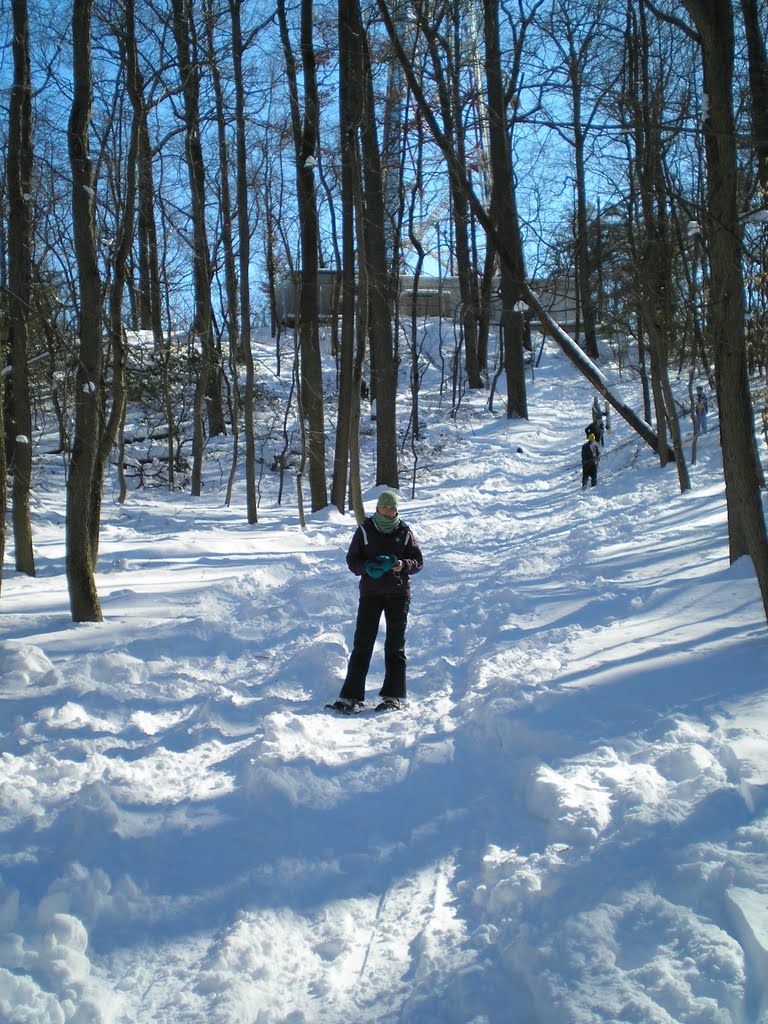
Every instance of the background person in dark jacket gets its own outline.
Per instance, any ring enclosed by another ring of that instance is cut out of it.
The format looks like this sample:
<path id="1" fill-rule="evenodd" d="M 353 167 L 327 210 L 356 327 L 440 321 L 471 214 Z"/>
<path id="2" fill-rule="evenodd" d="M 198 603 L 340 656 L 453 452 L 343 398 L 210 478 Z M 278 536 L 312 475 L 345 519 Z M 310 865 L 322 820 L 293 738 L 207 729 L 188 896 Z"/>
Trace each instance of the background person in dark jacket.
<path id="1" fill-rule="evenodd" d="M 347 566 L 360 580 L 360 594 L 353 646 L 344 683 L 337 701 L 328 706 L 342 713 L 353 713 L 361 709 L 365 698 L 365 683 L 383 611 L 386 624 L 385 651 L 385 676 L 380 692 L 381 701 L 375 710 L 398 710 L 406 695 L 406 670 L 405 637 L 410 599 L 410 577 L 422 569 L 423 559 L 419 545 L 411 529 L 399 516 L 397 494 L 386 490 L 379 496 L 375 513 L 366 519 L 355 531 L 346 556 Z"/>
<path id="2" fill-rule="evenodd" d="M 581 449 L 582 471 L 582 489 L 586 489 L 588 482 L 591 481 L 591 487 L 596 486 L 598 468 L 600 456 L 599 448 L 596 442 L 594 433 L 590 432 L 587 436 L 587 441 L 583 444 Z"/>

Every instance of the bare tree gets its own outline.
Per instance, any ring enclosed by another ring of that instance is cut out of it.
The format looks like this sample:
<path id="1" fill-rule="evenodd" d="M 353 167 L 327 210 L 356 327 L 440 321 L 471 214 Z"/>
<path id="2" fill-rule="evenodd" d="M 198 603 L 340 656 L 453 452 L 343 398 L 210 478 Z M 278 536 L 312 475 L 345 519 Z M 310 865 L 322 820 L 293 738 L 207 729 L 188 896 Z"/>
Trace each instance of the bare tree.
<path id="1" fill-rule="evenodd" d="M 768 616 L 768 535 L 761 502 L 759 461 L 754 430 L 754 415 L 748 379 L 745 337 L 744 285 L 741 258 L 741 230 L 737 201 L 737 164 L 733 101 L 733 76 L 735 53 L 733 10 L 729 0 L 685 0 L 685 5 L 698 31 L 701 48 L 705 92 L 709 101 L 703 126 L 707 157 L 708 206 L 706 230 L 710 243 L 711 291 L 709 310 L 709 325 L 714 343 L 731 561 L 749 554 L 755 569 L 766 612 Z"/>
<path id="2" fill-rule="evenodd" d="M 741 0 L 741 7 L 745 30 L 746 40 L 751 102 L 752 142 L 756 158 L 756 176 L 763 194 L 761 206 L 768 206 L 768 56 L 766 52 L 765 27 L 761 28 L 760 15 L 761 6 L 757 0 Z"/>
<path id="3" fill-rule="evenodd" d="M 370 46 L 360 13 L 359 0 L 355 0 L 357 22 L 354 29 L 360 36 L 362 67 L 362 107 L 360 125 L 360 143 L 362 170 L 362 201 L 360 225 L 362 236 L 362 251 L 366 266 L 371 352 L 371 395 L 376 404 L 376 483 L 397 487 L 399 483 L 397 454 L 396 399 L 398 369 L 393 338 L 391 280 L 388 264 L 384 198 L 384 183 L 379 148 Z"/>
<path id="4" fill-rule="evenodd" d="M 245 87 L 244 89 L 243 59 L 246 47 L 243 40 L 241 16 L 242 0 L 231 0 L 229 5 L 232 28 L 232 51 L 235 92 L 237 217 L 239 256 L 240 346 L 245 364 L 246 376 L 243 405 L 244 423 L 247 521 L 252 524 L 257 523 L 258 511 L 255 473 L 254 404 L 255 374 L 251 338 L 250 250 L 251 227 L 249 217 Z"/>
<path id="5" fill-rule="evenodd" d="M 31 576 L 35 575 L 30 508 L 30 494 L 32 463 L 32 429 L 27 361 L 31 292 L 32 236 L 32 187 L 33 141 L 29 24 L 26 0 L 12 0 L 14 77 L 10 98 L 7 179 L 9 207 L 8 226 L 8 315 L 12 373 L 10 380 L 13 419 L 10 439 L 11 460 L 13 471 L 13 522 L 16 570 Z"/>
<path id="6" fill-rule="evenodd" d="M 291 43 L 284 0 L 278 0 L 278 16 L 287 72 L 294 145 L 301 240 L 301 260 L 298 314 L 299 345 L 301 358 L 301 379 L 299 402 L 309 463 L 311 506 L 314 512 L 327 505 L 327 488 L 325 468 L 325 433 L 321 359 L 318 323 L 318 223 L 314 177 L 317 160 L 318 125 L 319 113 L 315 54 L 313 42 L 313 0 L 302 0 L 301 11 L 300 46 L 303 77 L 303 109 L 299 96 L 296 58 Z"/>
<path id="7" fill-rule="evenodd" d="M 355 36 L 356 14 L 353 0 L 338 0 L 339 66 L 339 100 L 341 179 L 341 314 L 339 356 L 339 384 L 336 438 L 331 493 L 331 501 L 342 513 L 345 509 L 348 486 L 353 417 L 360 415 L 360 387 L 354 377 L 356 259 L 355 254 L 356 211 L 359 200 L 360 169 L 359 164 L 358 135 L 360 117 L 361 55 Z"/>
<path id="8" fill-rule="evenodd" d="M 457 273 L 460 296 L 459 320 L 462 325 L 467 379 L 470 388 L 481 388 L 484 383 L 478 345 L 478 316 L 479 296 L 477 290 L 477 276 L 470 236 L 473 223 L 464 184 L 468 179 L 467 156 L 467 105 L 462 88 L 462 69 L 465 58 L 462 45 L 463 31 L 462 12 L 465 8 L 455 0 L 445 10 L 451 19 L 446 26 L 430 15 L 421 19 L 420 28 L 426 38 L 436 83 L 445 136 L 452 140 L 457 162 L 456 171 L 448 170 Z M 471 21 L 469 37 L 473 48 L 479 45 L 474 30 L 474 10 L 470 8 L 466 11 Z M 470 60 L 477 56 L 471 53 Z"/>
<path id="9" fill-rule="evenodd" d="M 628 73 L 626 90 L 633 105 L 634 167 L 642 217 L 635 261 L 638 283 L 637 293 L 642 311 L 642 323 L 648 333 L 651 364 L 651 379 L 656 413 L 660 460 L 663 466 L 668 461 L 667 430 L 671 435 L 681 491 L 690 490 L 690 481 L 683 449 L 680 427 L 669 377 L 669 351 L 676 304 L 673 283 L 673 253 L 669 214 L 670 198 L 667 191 L 660 125 L 663 117 L 665 77 L 662 70 L 652 75 L 649 67 L 650 55 L 645 4 L 628 4 L 628 24 L 626 33 Z"/>
<path id="10" fill-rule="evenodd" d="M 119 172 L 114 175 L 114 235 L 107 309 L 107 332 L 108 352 L 111 359 L 111 401 L 97 449 L 95 473 L 98 484 L 93 490 L 91 512 L 94 534 L 98 543 L 98 529 L 101 513 L 102 483 L 110 455 L 118 437 L 122 439 L 127 405 L 127 389 L 126 372 L 128 349 L 124 321 L 124 302 L 130 257 L 134 241 L 137 198 L 137 171 L 140 135 L 142 128 L 143 112 L 140 104 L 133 104 L 126 160 L 119 162 Z M 136 39 L 135 0 L 124 0 L 122 23 L 119 27 L 112 25 L 118 34 L 126 92 L 139 93 L 138 49 Z M 120 503 L 126 501 L 127 491 L 121 463 L 120 470 Z M 122 87 L 116 81 L 116 90 Z M 102 148 L 109 149 L 106 142 Z"/>
<path id="11" fill-rule="evenodd" d="M 72 221 L 79 286 L 79 347 L 76 383 L 74 437 L 67 484 L 66 568 L 72 617 L 76 621 L 102 621 L 102 615 L 94 578 L 97 545 L 91 513 L 94 488 L 102 485 L 96 477 L 96 453 L 102 426 L 100 414 L 100 391 L 102 379 L 101 292 L 96 250 L 94 209 L 95 193 L 93 170 L 89 150 L 89 127 L 91 118 L 93 90 L 91 51 L 92 0 L 74 0 L 72 19 L 73 65 L 73 98 L 68 128 L 68 143 L 72 180 Z"/>
<path id="12" fill-rule="evenodd" d="M 499 35 L 499 0 L 483 0 L 483 5 L 492 189 L 491 218 L 496 234 L 504 233 L 506 237 L 505 255 L 501 268 L 502 331 L 507 385 L 507 417 L 527 418 L 528 414 L 523 354 L 524 348 L 523 315 L 520 307 L 526 278 L 521 227 L 517 207 L 514 177 L 511 162 L 511 149 L 507 123 L 507 101 L 502 74 Z"/>
<path id="13" fill-rule="evenodd" d="M 602 74 L 601 50 L 605 49 L 607 32 L 611 31 L 607 0 L 572 3 L 567 0 L 558 0 L 553 4 L 548 21 L 548 29 L 551 40 L 561 59 L 558 63 L 567 78 L 567 90 L 571 111 L 569 128 L 557 128 L 568 140 L 573 149 L 576 210 L 574 241 L 576 283 L 583 326 L 586 352 L 593 359 L 599 358 L 597 339 L 597 309 L 595 299 L 594 257 L 590 251 L 590 236 L 588 218 L 588 142 L 605 93 L 613 85 L 612 76 Z"/>
<path id="14" fill-rule="evenodd" d="M 200 116 L 200 69 L 197 51 L 197 37 L 194 22 L 193 0 L 173 0 L 173 33 L 175 38 L 182 98 L 186 149 L 186 158 L 190 190 L 190 216 L 192 224 L 193 269 L 195 313 L 192 331 L 193 340 L 200 345 L 200 367 L 197 377 L 194 402 L 192 451 L 193 457 L 191 492 L 195 497 L 201 495 L 204 440 L 204 411 L 210 380 L 216 369 L 215 351 L 212 338 L 211 265 L 206 223 L 206 185 L 202 143 L 202 128 Z"/>

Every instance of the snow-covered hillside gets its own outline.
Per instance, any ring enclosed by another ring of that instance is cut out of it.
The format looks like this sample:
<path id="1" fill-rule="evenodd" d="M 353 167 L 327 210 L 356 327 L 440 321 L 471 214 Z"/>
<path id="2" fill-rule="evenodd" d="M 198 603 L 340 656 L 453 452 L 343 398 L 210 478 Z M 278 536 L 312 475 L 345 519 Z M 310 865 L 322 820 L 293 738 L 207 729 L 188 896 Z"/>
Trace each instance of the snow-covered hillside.
<path id="1" fill-rule="evenodd" d="M 355 520 L 326 509 L 300 530 L 294 505 L 278 507 L 265 477 L 259 526 L 247 527 L 241 489 L 228 509 L 218 488 L 198 500 L 157 490 L 132 494 L 124 507 L 105 501 L 99 582 L 104 624 L 71 623 L 65 585 L 62 484 L 41 476 L 35 493 L 36 580 L 19 577 L 8 551 L 0 608 L 0 1020 L 12 1024 L 584 1024 L 607 1022 L 744 1024 L 768 1020 L 768 633 L 751 565 L 729 566 L 716 417 L 700 440 L 692 492 L 680 496 L 674 466 L 663 470 L 620 420 L 607 438 L 597 490 L 580 492 L 579 449 L 593 394 L 549 344 L 529 389 L 530 422 L 511 422 L 484 409 L 485 396 L 464 399 L 455 424 L 425 395 L 427 439 L 413 498 L 404 485 L 402 513 L 421 539 L 426 568 L 415 580 L 409 628 L 409 707 L 402 713 L 337 718 L 322 708 L 338 691 L 351 641 L 358 584 L 343 562 Z M 638 407 L 638 385 L 626 374 L 616 389 Z M 372 665 L 370 698 L 382 676 L 380 648 Z"/>

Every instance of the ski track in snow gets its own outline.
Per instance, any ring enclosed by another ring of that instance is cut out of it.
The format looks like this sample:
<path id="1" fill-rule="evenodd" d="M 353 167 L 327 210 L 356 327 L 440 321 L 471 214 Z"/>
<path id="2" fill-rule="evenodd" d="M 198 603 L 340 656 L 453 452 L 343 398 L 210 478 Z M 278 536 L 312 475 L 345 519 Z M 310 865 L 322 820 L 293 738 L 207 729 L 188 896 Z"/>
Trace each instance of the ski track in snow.
<path id="1" fill-rule="evenodd" d="M 723 497 L 708 463 L 692 468 L 696 490 L 681 497 L 672 466 L 663 472 L 618 429 L 607 443 L 596 493 L 579 493 L 578 443 L 592 393 L 553 357 L 532 386 L 530 424 L 470 416 L 403 512 L 423 543 L 426 569 L 414 581 L 409 635 L 409 707 L 401 714 L 336 717 L 322 709 L 338 692 L 349 651 L 357 592 L 342 559 L 354 525 L 350 518 L 323 512 L 302 532 L 277 510 L 265 510 L 259 530 L 244 527 L 241 508 L 139 496 L 106 511 L 99 586 L 107 621 L 98 627 L 68 623 L 59 522 L 42 531 L 38 563 L 48 585 L 10 575 L 4 583 L 0 805 L 0 1007 L 10 1024 L 209 1022 L 213 1024 L 573 1024 L 614 1021 L 756 1023 L 768 1019 L 768 894 L 766 629 L 749 567 L 727 567 Z M 369 678 L 371 704 L 382 665 L 379 644 Z"/>

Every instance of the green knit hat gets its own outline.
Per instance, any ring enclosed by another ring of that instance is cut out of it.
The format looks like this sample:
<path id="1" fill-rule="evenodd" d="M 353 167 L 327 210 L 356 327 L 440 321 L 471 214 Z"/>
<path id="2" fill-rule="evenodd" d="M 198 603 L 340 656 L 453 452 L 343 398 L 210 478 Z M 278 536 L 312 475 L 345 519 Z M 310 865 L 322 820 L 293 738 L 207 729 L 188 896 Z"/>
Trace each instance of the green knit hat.
<path id="1" fill-rule="evenodd" d="M 391 508 L 398 509 L 399 502 L 397 494 L 392 491 L 384 491 L 379 496 L 377 500 L 377 508 Z"/>

